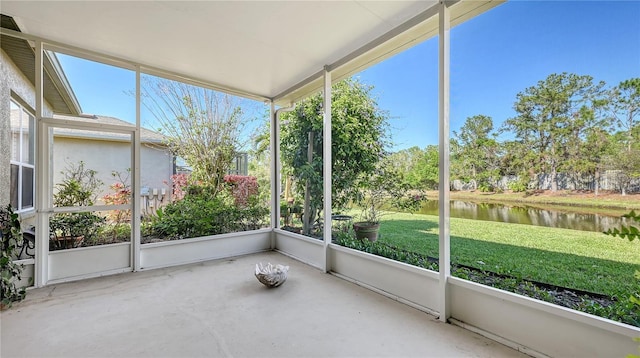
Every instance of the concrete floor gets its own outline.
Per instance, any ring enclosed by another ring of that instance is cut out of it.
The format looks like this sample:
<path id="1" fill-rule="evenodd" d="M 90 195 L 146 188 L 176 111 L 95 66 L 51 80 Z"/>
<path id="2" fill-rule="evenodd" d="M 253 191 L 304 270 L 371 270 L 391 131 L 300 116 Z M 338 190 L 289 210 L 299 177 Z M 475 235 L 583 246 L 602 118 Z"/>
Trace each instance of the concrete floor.
<path id="1" fill-rule="evenodd" d="M 274 252 L 270 252 L 235 258 L 136 273 L 124 274 L 52 286 L 29 291 L 26 300 L 1 313 L 0 357 L 186 357 L 201 356 L 252 357 L 340 357 L 344 356 L 433 357 L 526 357 L 516 351 L 466 330 L 439 322 L 432 316 Z M 289 279 L 279 288 L 267 289 L 252 276 L 256 262 L 282 263 L 290 266 Z"/>

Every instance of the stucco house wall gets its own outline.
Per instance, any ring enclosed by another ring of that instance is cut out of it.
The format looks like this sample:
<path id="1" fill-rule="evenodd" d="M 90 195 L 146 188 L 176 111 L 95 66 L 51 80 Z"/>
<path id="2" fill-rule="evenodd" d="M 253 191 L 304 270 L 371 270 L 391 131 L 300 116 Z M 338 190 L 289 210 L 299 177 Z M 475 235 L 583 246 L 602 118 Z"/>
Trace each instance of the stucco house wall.
<path id="1" fill-rule="evenodd" d="M 5 206 L 10 202 L 10 108 L 9 104 L 12 97 L 12 91 L 22 105 L 28 107 L 33 113 L 35 108 L 35 88 L 4 51 L 0 49 L 0 157 L 0 205 Z M 43 108 L 45 116 L 52 116 L 52 108 L 45 100 Z"/>
<path id="2" fill-rule="evenodd" d="M 60 130 L 56 129 L 54 133 L 54 144 L 52 158 L 54 165 L 52 172 L 54 184 L 60 182 L 62 176 L 59 172 L 65 169 L 65 163 L 76 163 L 80 160 L 84 160 L 88 168 L 98 171 L 98 176 L 104 183 L 104 188 L 99 194 L 99 198 L 109 192 L 109 185 L 115 182 L 111 174 L 112 170 L 123 172 L 132 167 L 131 160 L 130 144 L 119 140 L 102 140 L 94 138 L 75 138 L 56 135 Z M 14 99 L 35 114 L 35 88 L 24 74 L 16 65 L 4 50 L 0 49 L 0 206 L 6 206 L 10 201 L 10 172 L 11 168 L 10 123 L 10 99 Z M 142 187 L 148 187 L 151 192 L 155 189 L 164 189 L 170 194 L 170 189 L 164 182 L 170 182 L 170 178 L 173 172 L 173 159 L 168 150 L 160 144 L 163 140 L 160 134 L 144 129 L 142 130 L 141 165 L 142 172 L 141 181 Z M 53 113 L 53 108 L 48 102 L 44 100 L 43 109 L 45 117 L 64 117 Z M 21 213 L 23 222 L 27 224 L 33 224 L 34 210 L 29 210 Z M 122 124 L 123 122 L 115 118 L 94 116 L 97 121 L 105 120 L 112 124 Z M 64 116 L 66 120 L 71 118 Z"/>
<path id="3" fill-rule="evenodd" d="M 54 171 L 53 176 L 53 184 L 60 183 L 64 176 L 60 173 L 69 165 L 76 165 L 81 161 L 85 163 L 85 168 L 97 171 L 96 177 L 103 182 L 102 190 L 98 193 L 98 200 L 96 204 L 105 204 L 100 200 L 105 194 L 113 192 L 108 187 L 118 180 L 110 174 L 114 171 L 122 173 L 127 177 L 126 173 L 127 169 L 132 168 L 131 155 L 131 144 L 125 141 L 103 140 L 65 137 L 56 135 L 54 131 L 53 158 Z M 143 144 L 141 148 L 141 185 L 150 189 L 164 189 L 169 192 L 169 186 L 164 183 L 169 182 L 173 171 L 172 157 L 167 149 L 157 145 Z"/>

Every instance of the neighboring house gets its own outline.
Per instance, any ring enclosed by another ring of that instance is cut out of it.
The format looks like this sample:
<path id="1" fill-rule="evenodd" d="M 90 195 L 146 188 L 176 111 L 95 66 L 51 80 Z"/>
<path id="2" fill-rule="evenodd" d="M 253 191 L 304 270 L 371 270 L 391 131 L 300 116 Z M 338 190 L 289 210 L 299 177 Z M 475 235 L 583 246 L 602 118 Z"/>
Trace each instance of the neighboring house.
<path id="1" fill-rule="evenodd" d="M 35 212 L 35 156 L 36 152 L 35 89 L 35 51 L 27 41 L 5 36 L 0 38 L 0 205 L 4 206 L 9 203 L 22 215 L 23 219 L 31 217 Z M 105 183 L 100 197 L 109 191 L 109 186 L 115 182 L 111 171 L 125 172 L 132 167 L 130 136 L 118 133 L 58 128 L 53 129 L 52 164 L 53 185 L 61 181 L 61 172 L 68 165 L 74 165 L 83 159 L 86 167 L 97 171 L 97 176 Z M 111 117 L 84 115 L 72 89 L 67 80 L 54 53 L 47 51 L 44 60 L 44 116 L 67 121 L 79 121 L 133 127 L 130 123 Z M 173 172 L 173 157 L 162 143 L 164 138 L 161 134 L 141 128 L 141 186 L 149 188 L 150 194 L 155 189 L 169 191 L 168 183 Z M 1 27 L 19 32 L 18 26 L 11 17 L 1 15 Z"/>
<path id="2" fill-rule="evenodd" d="M 52 156 L 54 165 L 53 172 L 53 184 L 60 183 L 63 179 L 62 171 L 78 164 L 83 161 L 86 169 L 96 170 L 96 177 L 104 183 L 100 192 L 96 193 L 99 199 L 108 193 L 113 192 L 108 188 L 119 179 L 111 174 L 115 172 L 122 174 L 122 180 L 131 176 L 126 172 L 132 168 L 131 143 L 131 138 L 129 134 L 61 128 L 56 128 L 53 132 L 53 143 Z M 171 176 L 173 172 L 173 157 L 165 144 L 165 137 L 161 134 L 141 127 L 141 147 L 140 151 L 141 167 L 141 184 L 143 193 L 149 192 L 153 193 L 154 188 L 161 193 L 163 189 L 169 192 Z M 98 124 L 117 125 L 131 128 L 132 124 L 113 117 L 90 115 L 83 115 L 77 117 L 56 115 L 52 118 L 71 121 L 94 122 Z M 105 204 L 99 200 L 95 204 Z"/>

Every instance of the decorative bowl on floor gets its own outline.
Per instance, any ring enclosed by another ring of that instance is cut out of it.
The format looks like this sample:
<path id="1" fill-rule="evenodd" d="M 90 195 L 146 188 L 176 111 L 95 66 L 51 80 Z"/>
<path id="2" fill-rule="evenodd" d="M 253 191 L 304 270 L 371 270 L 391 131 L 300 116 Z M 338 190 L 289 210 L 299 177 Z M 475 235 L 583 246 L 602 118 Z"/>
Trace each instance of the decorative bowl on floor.
<path id="1" fill-rule="evenodd" d="M 273 265 L 270 263 L 264 266 L 262 262 L 258 264 L 256 264 L 255 273 L 256 278 L 264 285 L 271 288 L 279 286 L 286 281 L 288 272 L 289 266 L 277 265 Z"/>

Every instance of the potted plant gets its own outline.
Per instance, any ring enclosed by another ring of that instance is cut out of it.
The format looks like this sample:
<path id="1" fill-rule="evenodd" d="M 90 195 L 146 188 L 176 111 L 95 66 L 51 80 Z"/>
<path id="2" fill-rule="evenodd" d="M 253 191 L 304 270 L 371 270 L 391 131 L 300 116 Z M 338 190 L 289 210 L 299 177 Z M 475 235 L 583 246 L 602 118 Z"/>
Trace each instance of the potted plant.
<path id="1" fill-rule="evenodd" d="M 49 226 L 50 236 L 49 250 L 58 250 L 79 247 L 83 242 L 93 240 L 97 235 L 98 231 L 105 222 L 105 218 L 90 212 L 81 212 L 79 213 L 60 213 L 51 217 Z M 92 206 L 97 195 L 95 193 L 102 183 L 96 176 L 96 171 L 85 168 L 82 161 L 76 166 L 71 166 L 62 172 L 64 180 L 56 185 L 57 191 L 54 195 L 53 202 L 56 207 Z"/>
<path id="2" fill-rule="evenodd" d="M 373 242 L 377 240 L 380 226 L 380 218 L 390 212 L 387 210 L 406 211 L 413 212 L 419 210 L 423 201 L 427 199 L 422 193 L 414 192 L 409 187 L 402 179 L 402 175 L 392 164 L 388 159 L 384 158 L 379 162 L 378 167 L 374 174 L 364 177 L 359 184 L 359 190 L 356 201 L 362 210 L 360 217 L 360 221 L 354 223 L 353 228 L 358 239 L 367 239 Z"/>
<path id="3" fill-rule="evenodd" d="M 18 244 L 22 239 L 21 226 L 17 214 L 13 212 L 13 208 L 9 205 L 5 208 L 0 209 L 0 243 L 1 247 L 0 260 L 1 294 L 0 309 L 2 310 L 11 306 L 13 302 L 23 300 L 26 294 L 26 290 L 22 287 L 18 287 L 17 284 L 21 279 L 23 265 L 18 264 L 13 261 L 16 256 L 16 248 Z"/>
<path id="4" fill-rule="evenodd" d="M 50 220 L 50 241 L 49 250 L 59 250 L 79 247 L 85 240 L 90 241 L 96 237 L 99 230 L 105 222 L 105 218 L 89 212 L 83 212 L 79 213 L 66 213 L 58 214 Z"/>

